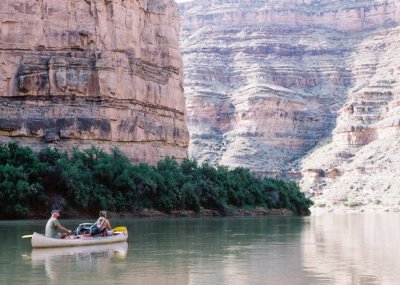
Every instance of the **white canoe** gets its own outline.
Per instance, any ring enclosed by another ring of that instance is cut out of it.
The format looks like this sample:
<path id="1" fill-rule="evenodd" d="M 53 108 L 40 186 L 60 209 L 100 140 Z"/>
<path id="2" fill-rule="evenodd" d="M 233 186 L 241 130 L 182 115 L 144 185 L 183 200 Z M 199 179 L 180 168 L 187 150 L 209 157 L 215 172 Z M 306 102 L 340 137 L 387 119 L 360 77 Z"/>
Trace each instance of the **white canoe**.
<path id="1" fill-rule="evenodd" d="M 77 247 L 68 247 L 46 248 L 33 248 L 30 256 L 33 264 L 40 264 L 45 261 L 52 260 L 58 260 L 63 257 L 68 256 L 82 256 L 89 257 L 93 254 L 102 253 L 104 257 L 110 257 L 119 259 L 123 259 L 127 256 L 128 246 L 128 242 L 116 242 L 116 243 L 96 245 L 92 245 Z"/>
<path id="2" fill-rule="evenodd" d="M 114 243 L 119 242 L 126 241 L 128 237 L 128 233 L 118 233 L 114 235 L 105 237 L 87 237 L 81 236 L 77 238 L 70 238 L 62 239 L 50 238 L 43 235 L 35 232 L 32 236 L 31 243 L 33 248 L 41 248 L 64 247 L 83 246 L 92 245 L 96 245 Z"/>

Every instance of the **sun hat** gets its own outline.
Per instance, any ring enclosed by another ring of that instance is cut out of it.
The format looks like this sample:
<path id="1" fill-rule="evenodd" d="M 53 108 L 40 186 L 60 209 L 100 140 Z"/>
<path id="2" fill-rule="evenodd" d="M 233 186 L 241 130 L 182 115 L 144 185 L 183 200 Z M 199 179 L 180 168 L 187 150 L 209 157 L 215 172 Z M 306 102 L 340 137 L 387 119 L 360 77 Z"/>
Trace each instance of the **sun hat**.
<path id="1" fill-rule="evenodd" d="M 56 210 L 52 210 L 51 212 L 51 216 L 52 215 L 57 212 L 60 213 L 60 210 L 54 209 Z"/>

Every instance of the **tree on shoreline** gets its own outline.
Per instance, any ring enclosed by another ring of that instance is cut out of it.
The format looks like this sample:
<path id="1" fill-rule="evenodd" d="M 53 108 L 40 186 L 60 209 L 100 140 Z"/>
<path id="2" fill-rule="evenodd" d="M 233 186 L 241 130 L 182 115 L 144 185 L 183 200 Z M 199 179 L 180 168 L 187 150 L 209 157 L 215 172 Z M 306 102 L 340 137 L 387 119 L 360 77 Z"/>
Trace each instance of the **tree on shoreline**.
<path id="1" fill-rule="evenodd" d="M 247 169 L 239 167 L 231 170 L 223 166 L 214 167 L 206 163 L 199 165 L 195 160 L 185 159 L 180 163 L 169 157 L 159 161 L 155 167 L 144 163 L 133 164 L 117 149 L 112 149 L 110 153 L 94 147 L 81 151 L 76 148 L 69 154 L 53 148 L 46 148 L 35 154 L 30 148 L 20 146 L 16 143 L 0 144 L 0 218 L 20 218 L 27 217 L 30 211 L 40 208 L 51 197 L 57 195 L 64 198 L 66 202 L 65 206 L 75 210 L 95 213 L 101 209 L 120 212 L 127 211 L 139 211 L 149 207 L 168 213 L 174 210 L 192 210 L 198 213 L 202 208 L 216 210 L 225 215 L 237 209 L 262 207 L 271 209 L 286 208 L 299 215 L 306 214 L 312 202 L 304 196 L 296 182 L 265 178 L 258 178 Z"/>

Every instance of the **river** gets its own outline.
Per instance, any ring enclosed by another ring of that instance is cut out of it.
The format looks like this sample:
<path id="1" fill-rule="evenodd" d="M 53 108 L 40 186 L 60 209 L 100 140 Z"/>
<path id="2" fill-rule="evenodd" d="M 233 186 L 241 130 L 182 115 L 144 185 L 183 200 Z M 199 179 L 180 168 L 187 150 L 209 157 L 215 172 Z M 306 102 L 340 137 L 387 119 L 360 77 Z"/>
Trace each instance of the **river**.
<path id="1" fill-rule="evenodd" d="M 21 239 L 22 235 L 36 232 L 43 232 L 46 220 L 27 221 L 0 221 L 0 284 L 116 284 L 173 285 L 196 284 L 256 285 L 260 284 L 299 285 L 317 284 L 364 285 L 370 284 L 389 285 L 400 284 L 400 213 L 327 214 L 304 217 L 161 218 L 127 219 L 110 219 L 113 226 L 126 225 L 130 233 L 129 242 L 93 247 L 32 250 L 29 239 Z M 62 224 L 72 229 L 82 222 L 88 222 L 79 220 L 61 220 Z"/>

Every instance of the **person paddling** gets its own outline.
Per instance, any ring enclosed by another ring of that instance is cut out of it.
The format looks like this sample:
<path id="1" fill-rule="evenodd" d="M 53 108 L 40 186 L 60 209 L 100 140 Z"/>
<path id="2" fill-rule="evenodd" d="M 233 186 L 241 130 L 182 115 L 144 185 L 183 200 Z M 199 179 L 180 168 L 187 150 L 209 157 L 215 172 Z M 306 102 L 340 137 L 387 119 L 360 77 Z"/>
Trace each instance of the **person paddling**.
<path id="1" fill-rule="evenodd" d="M 96 229 L 92 235 L 94 235 L 101 234 L 110 236 L 111 235 L 114 233 L 112 229 L 109 221 L 107 218 L 107 212 L 105 211 L 100 211 L 98 220 L 96 221 L 95 226 L 96 224 Z"/>
<path id="2" fill-rule="evenodd" d="M 67 237 L 67 235 L 71 234 L 72 232 L 71 230 L 67 229 L 60 224 L 59 220 L 58 220 L 61 215 L 60 210 L 54 210 L 51 212 L 51 216 L 46 225 L 45 231 L 45 235 L 46 237 L 55 238 L 59 238 L 63 239 Z M 62 231 L 65 233 L 61 233 L 57 231 Z"/>

